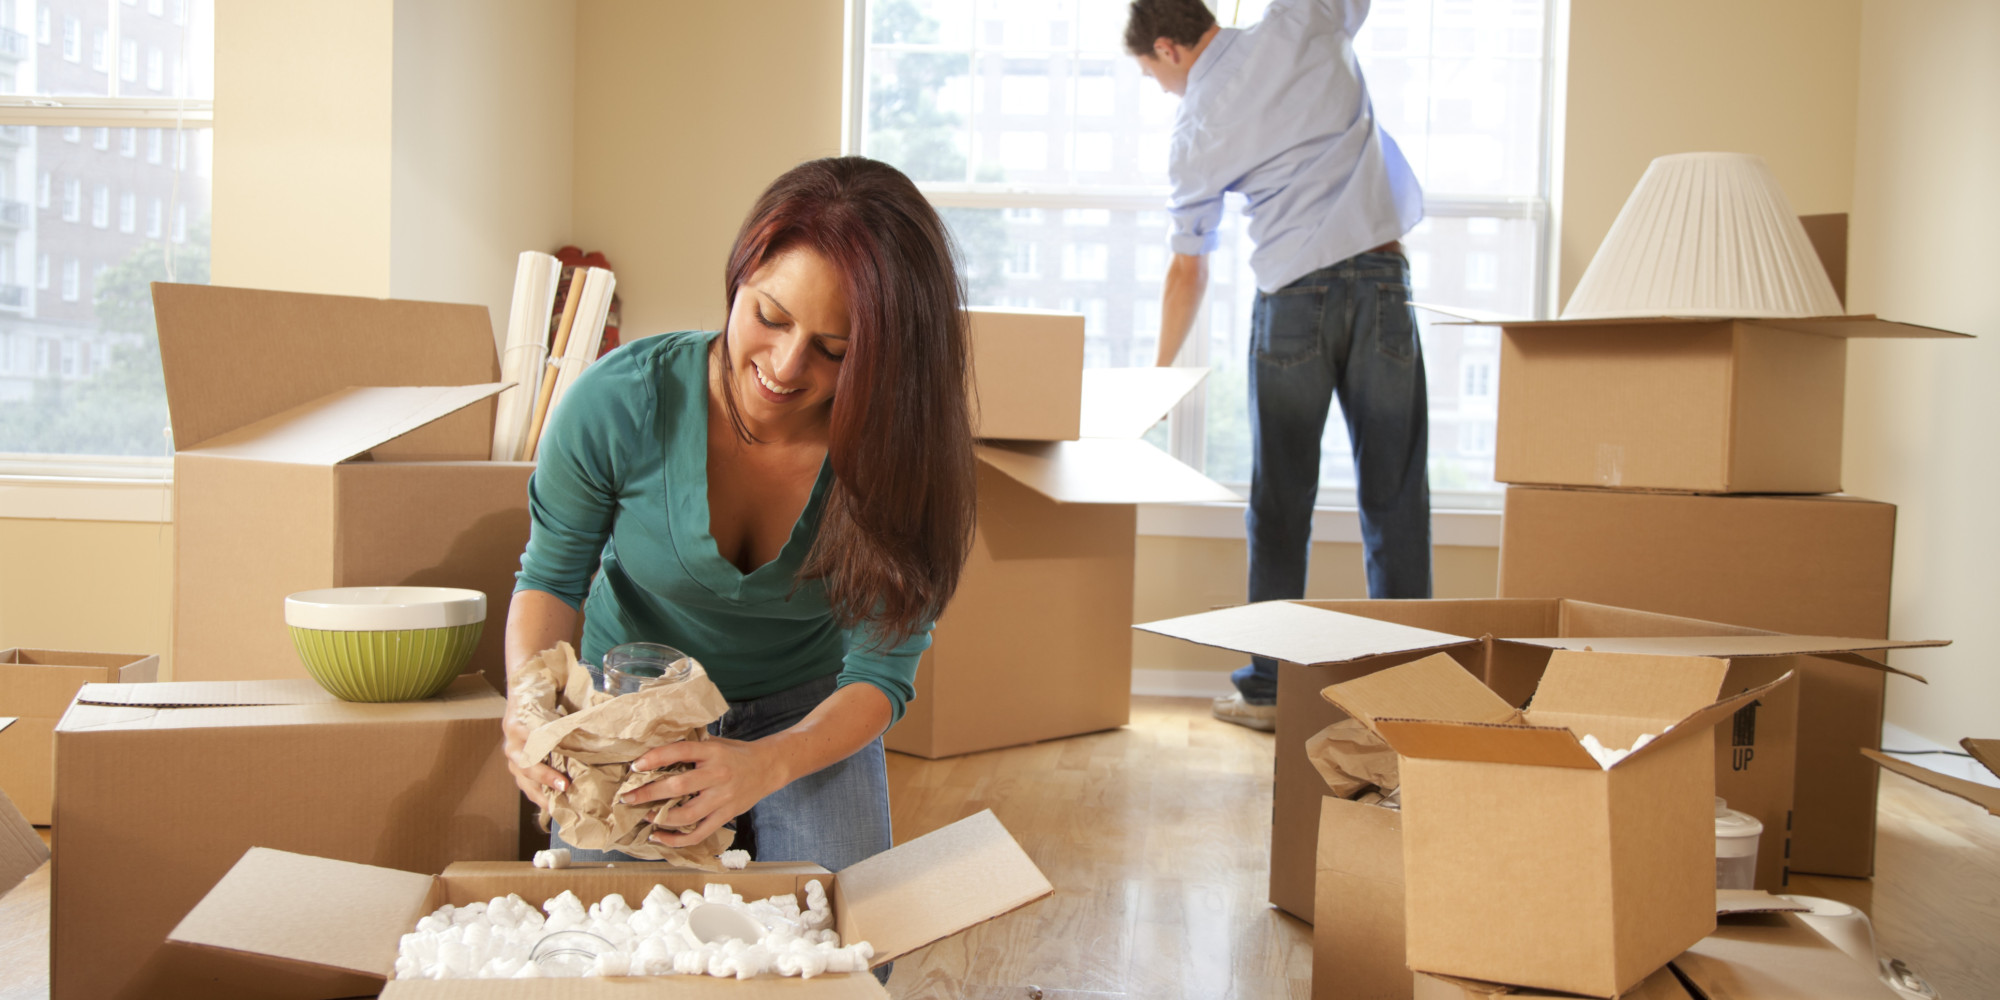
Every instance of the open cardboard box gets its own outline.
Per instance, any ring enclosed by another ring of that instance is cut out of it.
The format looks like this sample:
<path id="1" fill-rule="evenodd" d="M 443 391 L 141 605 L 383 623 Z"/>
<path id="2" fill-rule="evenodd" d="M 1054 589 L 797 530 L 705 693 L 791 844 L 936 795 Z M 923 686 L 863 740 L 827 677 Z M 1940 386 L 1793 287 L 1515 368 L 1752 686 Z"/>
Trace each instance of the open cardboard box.
<path id="1" fill-rule="evenodd" d="M 1715 928 L 1712 727 L 1764 692 L 1757 689 L 1717 701 L 1729 664 L 1714 658 L 1558 650 L 1526 711 L 1508 705 L 1448 655 L 1439 654 L 1329 687 L 1323 694 L 1384 739 L 1400 756 L 1408 965 L 1421 971 L 1613 998 L 1630 989 Z M 1631 753 L 1606 768 L 1580 742 L 1588 734 Z"/>
<path id="2" fill-rule="evenodd" d="M 160 658 L 150 655 L 15 648 L 0 651 L 0 787 L 31 824 L 46 826 L 51 820 L 54 772 L 53 752 L 55 724 L 85 683 L 147 683 L 156 680 Z"/>
<path id="3" fill-rule="evenodd" d="M 502 390 L 492 328 L 485 307 L 158 283 L 153 293 L 175 448 L 174 676 L 185 681 L 305 677 L 283 620 L 283 598 L 301 590 L 344 586 L 405 585 L 465 587 L 487 593 L 489 622 L 468 669 L 486 672 L 497 689 L 504 681 L 501 620 L 527 536 L 526 483 L 532 463 L 489 462 L 495 394 Z"/>
<path id="4" fill-rule="evenodd" d="M 1966 800 L 1987 809 L 1991 815 L 2000 816 L 2000 788 L 1938 771 L 1864 747 L 1861 754 L 1881 767 Z M 2000 776 L 2000 740 L 1966 738 L 1960 744 L 1974 760 L 1995 776 Z"/>
<path id="5" fill-rule="evenodd" d="M 4 792 L 0 790 L 0 897 L 4 895 L 49 859 L 50 851 L 30 822 L 14 805 Z"/>
<path id="6" fill-rule="evenodd" d="M 1527 703 L 1555 646 L 1624 638 L 1631 651 L 1730 658 L 1735 664 L 1725 690 L 1744 691 L 1799 665 L 1797 657 L 1823 651 L 1844 657 L 1862 650 L 1944 645 L 1940 642 L 1789 636 L 1712 622 L 1557 598 L 1355 601 L 1279 601 L 1258 603 L 1144 624 L 1137 627 L 1183 640 L 1280 659 L 1269 901 L 1302 920 L 1314 920 L 1315 858 L 1324 782 L 1305 755 L 1305 740 L 1346 716 L 1318 695 L 1324 687 L 1440 652 L 1447 653 L 1511 704 Z M 1792 776 L 1785 764 L 1787 693 L 1782 687 L 1758 709 L 1753 758 L 1739 762 L 1734 747 L 1718 749 L 1715 767 L 1718 792 L 1766 821 L 1768 852 L 1760 852 L 1760 887 L 1773 890 L 1783 884 L 1782 847 L 1775 839 L 1787 826 Z M 1870 675 L 1887 667 L 1859 656 L 1831 668 Z"/>
<path id="7" fill-rule="evenodd" d="M 712 874 L 652 863 L 588 864 L 560 870 L 536 869 L 524 863 L 455 863 L 437 877 L 262 849 L 251 849 L 168 935 L 170 951 L 218 989 L 245 982 L 293 997 L 344 997 L 381 990 L 382 997 L 626 997 L 638 994 L 834 997 L 887 997 L 887 992 L 868 974 L 831 974 L 809 980 L 761 977 L 743 982 L 692 976 L 513 981 L 391 979 L 400 936 L 440 905 L 462 905 L 514 893 L 536 906 L 567 889 L 591 905 L 612 891 L 637 901 L 658 883 L 677 893 L 724 881 L 748 899 L 797 892 L 814 877 L 825 883 L 842 943 L 871 942 L 876 966 L 1052 894 L 1052 886 L 990 811 L 984 811 L 832 874 L 811 865 L 754 864 L 743 870 Z"/>
<path id="8" fill-rule="evenodd" d="M 916 679 L 916 697 L 884 740 L 890 750 L 936 758 L 1115 728 L 1129 721 L 1134 554 L 1138 504 L 1237 500 L 1232 492 L 1138 438 L 1200 381 L 1204 370 L 1170 368 L 1083 370 L 1083 317 L 1064 313 L 972 310 L 978 419 L 978 528 L 956 595 L 940 618 Z"/>
<path id="9" fill-rule="evenodd" d="M 416 702 L 368 704 L 341 702 L 308 680 L 86 685 L 56 728 L 55 850 L 50 904 L 51 996 L 59 1000 L 219 995 L 185 981 L 161 950 L 164 937 L 248 847 L 263 846 L 360 863 L 437 873 L 456 860 L 516 858 L 519 792 L 506 771 L 496 731 L 505 701 L 478 675 L 464 675 L 438 697 Z"/>
<path id="10" fill-rule="evenodd" d="M 1596 490 L 1513 487 L 1507 491 L 1498 592 L 1507 598 L 1559 596 L 1798 634 L 1888 637 L 1896 507 L 1853 497 L 1703 496 Z M 1800 666 L 1799 762 L 1792 864 L 1795 871 L 1866 878 L 1873 871 L 1878 770 L 1857 756 L 1857 748 L 1878 748 L 1885 701 L 1885 675 L 1810 659 Z"/>

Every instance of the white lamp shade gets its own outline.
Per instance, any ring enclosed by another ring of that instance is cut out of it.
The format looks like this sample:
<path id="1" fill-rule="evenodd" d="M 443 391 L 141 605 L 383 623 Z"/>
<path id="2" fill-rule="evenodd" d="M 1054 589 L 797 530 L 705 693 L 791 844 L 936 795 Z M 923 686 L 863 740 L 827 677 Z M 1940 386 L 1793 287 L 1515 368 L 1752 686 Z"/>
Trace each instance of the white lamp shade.
<path id="1" fill-rule="evenodd" d="M 1580 280 L 1561 316 L 1565 320 L 1682 316 L 1705 317 L 1817 317 L 1843 314 L 1842 306 L 1809 239 L 1772 172 L 1759 156 L 1731 153 L 1689 153 L 1658 157 L 1649 165 Z"/>

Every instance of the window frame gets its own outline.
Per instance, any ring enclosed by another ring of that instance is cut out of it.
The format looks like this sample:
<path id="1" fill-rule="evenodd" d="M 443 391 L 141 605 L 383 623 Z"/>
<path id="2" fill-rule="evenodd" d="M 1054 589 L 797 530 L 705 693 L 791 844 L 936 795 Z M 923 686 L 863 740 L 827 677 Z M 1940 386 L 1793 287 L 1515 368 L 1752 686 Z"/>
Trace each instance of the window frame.
<path id="1" fill-rule="evenodd" d="M 1479 196 L 1444 192 L 1424 195 L 1425 218 L 1491 218 L 1529 221 L 1535 228 L 1535 277 L 1532 290 L 1534 317 L 1550 316 L 1557 283 L 1554 249 L 1560 245 L 1560 166 L 1569 0 L 1544 0 L 1542 27 L 1539 192 L 1536 196 Z M 1162 211 L 1171 192 L 1167 186 L 1097 186 L 917 181 L 916 185 L 935 208 L 1022 210 L 1096 209 Z M 847 0 L 841 135 L 843 153 L 861 155 L 866 101 L 869 6 L 874 0 Z M 1168 415 L 1168 452 L 1197 471 L 1205 468 L 1207 427 L 1206 388 L 1198 388 Z M 1432 510 L 1498 511 L 1504 502 L 1504 487 L 1499 490 L 1431 490 Z M 1177 366 L 1206 367 L 1210 359 L 1209 308 L 1200 309 Z M 1316 506 L 1350 510 L 1357 506 L 1353 489 L 1321 486 Z M 976 26 L 967 47 L 974 59 L 981 50 L 999 48 L 980 39 Z M 1223 483 L 1247 497 L 1248 482 Z M 1497 369 L 1492 398 L 1497 399 Z"/>

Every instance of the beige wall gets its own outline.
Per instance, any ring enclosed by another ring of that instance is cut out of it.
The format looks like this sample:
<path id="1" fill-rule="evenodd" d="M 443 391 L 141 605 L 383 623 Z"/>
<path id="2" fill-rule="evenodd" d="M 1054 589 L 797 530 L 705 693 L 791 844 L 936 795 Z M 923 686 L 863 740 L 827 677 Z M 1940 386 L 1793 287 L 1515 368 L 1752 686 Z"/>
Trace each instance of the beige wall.
<path id="1" fill-rule="evenodd" d="M 1860 45 L 1860 0 L 1680 0 L 1671 4 L 1618 0 L 1573 0 L 1571 11 L 1559 259 L 1560 303 L 1565 301 L 1651 158 L 1696 150 L 1760 154 L 1770 164 L 1799 215 L 1848 211 L 1853 185 L 1857 53 Z"/>
<path id="2" fill-rule="evenodd" d="M 496 346 L 504 338 L 517 256 L 524 249 L 552 252 L 571 239 L 571 209 L 576 9 L 574 3 L 549 0 L 398 0 L 394 18 L 394 67 L 388 294 L 394 297 L 485 304 L 496 328 Z"/>
<path id="3" fill-rule="evenodd" d="M 1892 618 L 1896 636 L 1954 638 L 1954 647 L 1902 659 L 1931 684 L 1890 683 L 1889 721 L 1943 744 L 2000 733 L 2000 672 L 1992 668 L 2000 646 L 2000 586 L 1994 564 L 2000 556 L 2000 473 L 1993 433 L 2000 419 L 2000 302 L 1991 291 L 2000 257 L 2000 40 L 2000 7 L 1989 0 L 1869 0 L 1863 6 L 1850 276 L 1850 309 L 1975 333 L 1977 341 L 1856 342 L 1850 349 L 1845 481 L 1850 491 L 1899 504 Z"/>
<path id="4" fill-rule="evenodd" d="M 161 654 L 164 680 L 170 675 L 169 642 L 173 531 L 170 524 L 0 518 L 0 552 L 6 553 L 7 572 L 0 572 L 0 646 Z"/>
<path id="5" fill-rule="evenodd" d="M 1244 602 L 1247 577 L 1246 542 L 1236 539 L 1140 536 L 1136 547 L 1134 621 L 1151 621 Z M 1492 597 L 1497 589 L 1498 548 L 1439 546 L 1433 552 L 1434 595 L 1441 598 Z M 1354 543 L 1313 544 L 1306 597 L 1319 599 L 1367 598 L 1360 544 Z M 1232 669 L 1246 662 L 1241 654 L 1211 649 L 1147 633 L 1134 633 L 1134 668 L 1142 670 L 1214 671 Z"/>
<path id="6" fill-rule="evenodd" d="M 575 226 L 584 249 L 603 250 L 618 271 L 626 338 L 679 329 L 717 327 L 723 319 L 722 280 L 726 254 L 754 197 L 777 175 L 804 160 L 839 153 L 843 32 L 842 0 L 783 0 L 754 4 L 671 4 L 642 0 L 590 0 L 579 7 L 576 36 L 576 129 L 581 141 L 575 159 Z"/>

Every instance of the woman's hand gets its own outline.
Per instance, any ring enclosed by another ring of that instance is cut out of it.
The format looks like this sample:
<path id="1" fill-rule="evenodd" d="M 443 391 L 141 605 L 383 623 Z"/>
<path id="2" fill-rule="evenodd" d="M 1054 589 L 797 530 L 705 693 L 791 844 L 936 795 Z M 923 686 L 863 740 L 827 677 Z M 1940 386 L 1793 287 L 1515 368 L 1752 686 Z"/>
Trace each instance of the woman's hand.
<path id="1" fill-rule="evenodd" d="M 652 819 L 657 825 L 694 828 L 684 836 L 657 831 L 650 839 L 664 846 L 679 848 L 696 846 L 733 819 L 791 781 L 781 755 L 768 740 L 748 742 L 724 739 L 685 741 L 654 748 L 632 762 L 633 771 L 650 771 L 685 762 L 695 767 L 660 779 L 627 794 L 623 800 L 630 805 L 693 796 L 682 804 L 658 810 Z"/>
<path id="2" fill-rule="evenodd" d="M 503 749 L 506 765 L 516 784 L 527 798 L 541 808 L 547 809 L 547 793 L 549 789 L 567 790 L 567 777 L 542 761 L 523 769 L 515 764 L 515 754 L 524 746 L 530 731 L 516 711 L 515 695 L 510 693 L 502 721 Z"/>

